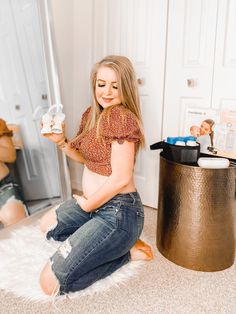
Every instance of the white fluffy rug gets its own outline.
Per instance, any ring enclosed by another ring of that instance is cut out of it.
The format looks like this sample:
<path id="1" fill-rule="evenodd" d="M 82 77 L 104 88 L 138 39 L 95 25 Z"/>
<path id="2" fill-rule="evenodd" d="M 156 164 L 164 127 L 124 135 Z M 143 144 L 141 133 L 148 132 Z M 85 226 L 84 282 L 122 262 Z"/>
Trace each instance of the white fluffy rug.
<path id="1" fill-rule="evenodd" d="M 17 297 L 22 297 L 28 300 L 41 301 L 47 301 L 53 298 L 43 294 L 39 285 L 39 275 L 45 263 L 58 247 L 60 243 L 52 240 L 47 241 L 39 229 L 39 221 L 38 221 L 28 226 L 23 226 L 12 231 L 11 232 L 9 237 L 4 239 L 0 239 L 0 288 L 7 292 L 13 292 Z M 108 277 L 97 282 L 83 291 L 72 293 L 68 296 L 72 297 L 76 297 L 103 292 L 115 285 L 121 284 L 126 282 L 128 278 L 137 274 L 138 270 L 143 264 L 142 262 L 131 262 L 126 265 Z"/>

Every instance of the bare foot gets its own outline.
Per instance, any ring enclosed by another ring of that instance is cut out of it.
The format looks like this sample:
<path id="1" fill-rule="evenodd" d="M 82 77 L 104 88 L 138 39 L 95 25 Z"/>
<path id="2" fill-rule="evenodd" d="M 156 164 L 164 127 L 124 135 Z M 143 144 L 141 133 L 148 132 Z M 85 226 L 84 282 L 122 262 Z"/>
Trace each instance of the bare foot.
<path id="1" fill-rule="evenodd" d="M 131 260 L 133 261 L 144 260 L 149 261 L 153 259 L 154 257 L 152 250 L 152 248 L 146 243 L 139 239 L 138 239 L 134 246 L 131 248 L 130 252 L 131 256 Z"/>

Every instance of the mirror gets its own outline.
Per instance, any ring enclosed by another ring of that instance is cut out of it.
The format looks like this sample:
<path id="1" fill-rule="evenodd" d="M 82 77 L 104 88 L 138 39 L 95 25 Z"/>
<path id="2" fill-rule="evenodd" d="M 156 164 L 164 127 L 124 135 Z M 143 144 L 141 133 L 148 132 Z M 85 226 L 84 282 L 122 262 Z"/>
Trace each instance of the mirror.
<path id="1" fill-rule="evenodd" d="M 40 119 L 50 106 L 56 103 L 61 103 L 59 82 L 52 42 L 52 32 L 50 24 L 50 10 L 48 1 L 28 0 L 3 0 L 0 4 L 0 21 L 1 26 L 0 31 L 1 44 L 0 57 L 0 118 L 5 121 L 9 130 L 13 132 L 13 141 L 16 153 L 16 161 L 9 163 L 0 161 L 0 185 L 0 200 L 4 193 L 9 193 L 9 184 L 16 183 L 23 193 L 26 208 L 25 213 L 14 217 L 3 219 L 1 217 L 8 217 L 10 209 L 3 214 L 4 204 L 9 199 L 5 196 L 6 200 L 0 205 L 0 228 L 11 225 L 23 218 L 68 198 L 70 194 L 70 183 L 65 156 L 51 143 L 40 135 Z M 7 168 L 10 172 L 11 181 L 4 182 L 8 173 Z M 0 144 L 4 138 L 0 136 Z"/>

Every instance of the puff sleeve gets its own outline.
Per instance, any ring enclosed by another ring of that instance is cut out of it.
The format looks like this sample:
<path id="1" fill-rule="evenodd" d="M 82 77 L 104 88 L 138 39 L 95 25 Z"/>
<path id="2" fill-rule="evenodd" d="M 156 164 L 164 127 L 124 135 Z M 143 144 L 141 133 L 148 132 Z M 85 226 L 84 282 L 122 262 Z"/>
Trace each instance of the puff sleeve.
<path id="1" fill-rule="evenodd" d="M 9 137 L 13 136 L 13 132 L 10 130 L 8 128 L 5 121 L 2 119 L 0 119 L 0 137 L 3 136 L 9 136 Z"/>
<path id="2" fill-rule="evenodd" d="M 117 141 L 121 145 L 125 140 L 131 142 L 137 142 L 141 139 L 141 134 L 139 126 L 136 118 L 134 114 L 130 111 L 126 109 L 122 106 L 117 106 L 112 108 L 108 116 L 103 117 L 101 122 L 101 133 L 106 142 L 112 143 L 112 141 Z"/>

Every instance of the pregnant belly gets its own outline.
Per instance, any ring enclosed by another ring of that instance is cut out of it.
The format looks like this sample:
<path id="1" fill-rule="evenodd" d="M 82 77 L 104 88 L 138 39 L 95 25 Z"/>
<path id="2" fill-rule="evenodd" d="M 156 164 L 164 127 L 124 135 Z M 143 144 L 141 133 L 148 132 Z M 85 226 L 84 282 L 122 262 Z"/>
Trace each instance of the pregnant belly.
<path id="1" fill-rule="evenodd" d="M 90 196 L 94 193 L 107 181 L 108 177 L 95 173 L 91 171 L 85 166 L 84 168 L 83 175 L 82 184 L 83 192 L 84 196 L 88 198 Z"/>
<path id="2" fill-rule="evenodd" d="M 103 186 L 108 179 L 110 177 L 98 174 L 91 171 L 85 166 L 84 169 L 82 182 L 83 194 L 86 198 L 88 198 L 98 190 L 101 186 Z M 131 178 L 130 182 L 122 188 L 119 192 L 120 193 L 128 193 L 136 191 L 134 180 L 135 179 Z"/>

